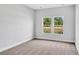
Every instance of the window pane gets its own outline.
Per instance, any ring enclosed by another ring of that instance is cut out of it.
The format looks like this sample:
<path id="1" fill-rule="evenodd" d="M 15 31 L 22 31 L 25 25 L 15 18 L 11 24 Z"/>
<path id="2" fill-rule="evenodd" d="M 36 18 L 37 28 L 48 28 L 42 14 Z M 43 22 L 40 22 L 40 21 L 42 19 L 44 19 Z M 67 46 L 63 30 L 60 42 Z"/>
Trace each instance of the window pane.
<path id="1" fill-rule="evenodd" d="M 49 17 L 44 17 L 43 20 L 43 32 L 46 33 L 51 33 L 51 18 Z"/>
<path id="2" fill-rule="evenodd" d="M 63 34 L 63 17 L 54 17 L 54 33 L 61 34 Z"/>

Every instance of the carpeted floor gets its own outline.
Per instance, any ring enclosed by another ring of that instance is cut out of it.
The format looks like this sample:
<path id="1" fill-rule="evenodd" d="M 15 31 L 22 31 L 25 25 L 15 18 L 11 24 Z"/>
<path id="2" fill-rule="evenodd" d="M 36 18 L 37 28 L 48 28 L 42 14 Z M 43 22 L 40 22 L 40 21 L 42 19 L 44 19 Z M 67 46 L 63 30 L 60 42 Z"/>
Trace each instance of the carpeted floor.
<path id="1" fill-rule="evenodd" d="M 28 42 L 27 42 L 13 48 L 12 48 L 0 53 L 0 55 L 77 55 L 78 53 L 76 49 L 74 44 L 61 42 L 52 41 L 42 40 L 32 40 Z"/>

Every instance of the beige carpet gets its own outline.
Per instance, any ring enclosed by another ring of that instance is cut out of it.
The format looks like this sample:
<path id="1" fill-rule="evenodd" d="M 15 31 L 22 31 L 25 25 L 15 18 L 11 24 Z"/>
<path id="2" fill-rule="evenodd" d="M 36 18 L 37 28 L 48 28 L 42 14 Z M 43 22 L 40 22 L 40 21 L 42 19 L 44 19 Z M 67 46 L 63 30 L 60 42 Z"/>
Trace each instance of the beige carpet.
<path id="1" fill-rule="evenodd" d="M 0 55 L 77 55 L 78 54 L 74 44 L 67 43 L 61 42 L 52 41 L 40 40 L 32 40 L 28 42 L 27 42 L 15 47 L 8 50 L 0 53 Z"/>

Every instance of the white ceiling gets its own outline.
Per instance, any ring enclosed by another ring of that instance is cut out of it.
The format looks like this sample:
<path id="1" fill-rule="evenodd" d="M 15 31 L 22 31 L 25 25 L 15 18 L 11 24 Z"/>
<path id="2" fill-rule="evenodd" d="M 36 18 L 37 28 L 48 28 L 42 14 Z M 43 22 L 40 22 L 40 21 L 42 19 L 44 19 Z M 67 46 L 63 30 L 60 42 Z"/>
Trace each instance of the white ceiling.
<path id="1" fill-rule="evenodd" d="M 68 6 L 72 4 L 27 4 L 25 5 L 31 8 L 36 10 L 49 8 L 59 7 L 64 6 Z"/>

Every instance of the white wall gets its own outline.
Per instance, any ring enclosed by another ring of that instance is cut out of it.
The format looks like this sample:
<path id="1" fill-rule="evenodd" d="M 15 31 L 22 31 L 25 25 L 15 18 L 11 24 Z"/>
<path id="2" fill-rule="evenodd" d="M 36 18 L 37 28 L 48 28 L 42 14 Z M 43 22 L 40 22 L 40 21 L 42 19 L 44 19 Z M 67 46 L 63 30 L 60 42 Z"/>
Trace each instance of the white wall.
<path id="1" fill-rule="evenodd" d="M 35 37 L 38 38 L 48 39 L 55 40 L 66 41 L 70 42 L 74 42 L 75 40 L 75 6 L 64 6 L 66 7 L 61 7 L 55 8 L 45 9 L 36 11 L 36 16 L 35 29 Z M 63 35 L 61 34 L 58 35 L 53 33 L 47 33 L 49 34 L 43 33 L 42 29 L 43 31 L 42 26 L 42 17 L 44 16 L 51 16 L 49 17 L 58 16 L 64 16 L 64 34 Z"/>
<path id="2" fill-rule="evenodd" d="M 76 5 L 76 23 L 75 21 L 76 27 L 75 25 L 76 29 L 75 33 L 76 31 L 75 35 L 76 33 L 75 37 L 76 36 L 75 40 L 76 38 L 75 44 L 76 42 L 76 47 L 79 53 L 79 5 Z"/>
<path id="3" fill-rule="evenodd" d="M 27 41 L 32 39 L 33 35 L 33 27 L 34 15 L 34 11 L 31 9 L 23 5 L 0 5 L 0 51 L 3 50 L 4 50 L 11 47 L 23 42 Z"/>

